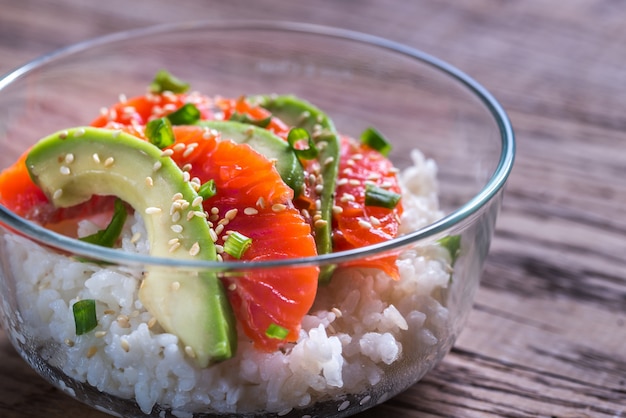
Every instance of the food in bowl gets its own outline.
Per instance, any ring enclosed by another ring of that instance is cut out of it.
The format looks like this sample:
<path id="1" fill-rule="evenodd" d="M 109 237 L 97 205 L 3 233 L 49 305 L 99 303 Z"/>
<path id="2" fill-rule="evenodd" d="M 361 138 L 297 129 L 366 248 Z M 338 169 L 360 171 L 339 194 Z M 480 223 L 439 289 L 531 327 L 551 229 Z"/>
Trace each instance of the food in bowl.
<path id="1" fill-rule="evenodd" d="M 379 401 L 368 391 L 382 380 L 386 370 L 434 355 L 448 325 L 447 310 L 440 291 L 448 286 L 459 249 L 458 237 L 452 236 L 415 247 L 354 259 L 340 265 L 306 263 L 234 274 L 111 264 L 58 253 L 15 233 L 4 235 L 5 244 L 13 249 L 6 263 L 17 278 L 17 303 L 23 308 L 19 326 L 9 330 L 10 338 L 20 339 L 22 334 L 36 335 L 43 346 L 44 359 L 67 376 L 116 397 L 135 400 L 144 414 L 167 410 L 181 418 L 196 413 L 242 413 L 263 411 L 284 414 L 332 398 L 345 397 L 339 411 L 356 402 L 365 407 Z M 67 128 L 43 138 L 0 176 L 0 203 L 19 215 L 70 237 L 127 252 L 218 263 L 300 259 L 379 244 L 438 220 L 436 165 L 414 149 L 412 166 L 399 172 L 385 155 L 393 144 L 371 128 L 358 140 L 337 132 L 330 116 L 299 97 L 274 95 L 227 98 L 188 90 L 190 86 L 164 71 L 156 76 L 149 93 L 130 98 L 103 109 L 88 126 Z"/>

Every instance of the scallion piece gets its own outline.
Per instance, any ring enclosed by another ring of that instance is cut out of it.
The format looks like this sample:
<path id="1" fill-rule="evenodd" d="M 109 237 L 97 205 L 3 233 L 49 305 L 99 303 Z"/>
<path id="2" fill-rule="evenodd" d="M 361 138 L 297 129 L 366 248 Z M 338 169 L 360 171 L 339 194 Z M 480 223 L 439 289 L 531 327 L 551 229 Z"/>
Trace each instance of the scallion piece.
<path id="1" fill-rule="evenodd" d="M 289 330 L 277 324 L 273 323 L 268 326 L 268 327 L 265 332 L 266 336 L 270 338 L 279 339 L 283 340 L 288 336 L 289 332 Z"/>
<path id="2" fill-rule="evenodd" d="M 395 208 L 401 198 L 401 195 L 397 193 L 391 191 L 374 185 L 368 184 L 365 191 L 365 206 L 372 206 L 381 207 L 389 209 Z"/>
<path id="3" fill-rule="evenodd" d="M 439 239 L 438 242 L 441 246 L 447 249 L 451 257 L 451 265 L 455 265 L 454 264 L 460 253 L 461 241 L 461 235 L 449 235 Z"/>
<path id="4" fill-rule="evenodd" d="M 376 128 L 368 127 L 361 135 L 361 142 L 364 144 L 386 156 L 388 155 L 392 148 L 390 142 L 385 139 L 382 134 L 375 129 Z"/>
<path id="5" fill-rule="evenodd" d="M 167 119 L 171 122 L 172 125 L 191 125 L 200 120 L 201 115 L 199 110 L 193 103 L 187 103 L 175 111 L 167 115 Z"/>
<path id="6" fill-rule="evenodd" d="M 155 119 L 148 122 L 145 130 L 145 134 L 150 143 L 162 149 L 175 143 L 175 139 L 174 134 L 172 129 L 172 125 L 169 119 L 164 117 L 164 118 Z"/>
<path id="7" fill-rule="evenodd" d="M 114 212 L 110 222 L 105 229 L 99 231 L 93 234 L 80 238 L 80 240 L 86 242 L 104 247 L 112 248 L 115 244 L 120 236 L 127 217 L 127 212 L 123 202 L 121 199 L 116 199 L 114 206 Z"/>
<path id="8" fill-rule="evenodd" d="M 184 93 L 189 89 L 190 85 L 176 77 L 167 71 L 165 70 L 159 70 L 156 74 L 152 82 L 149 87 L 150 93 L 161 93 L 165 91 L 169 91 L 175 93 Z"/>
<path id="9" fill-rule="evenodd" d="M 304 160 L 311 160 L 317 157 L 319 152 L 311 136 L 307 130 L 303 128 L 294 128 L 289 131 L 287 140 L 290 146 L 293 150 L 297 157 Z M 308 144 L 306 148 L 296 148 L 296 144 L 304 141 Z"/>
<path id="10" fill-rule="evenodd" d="M 197 193 L 200 196 L 204 199 L 207 199 L 212 197 L 216 195 L 216 190 L 215 181 L 211 179 L 211 180 L 208 181 L 202 184 Z"/>
<path id="11" fill-rule="evenodd" d="M 240 259 L 241 257 L 250 246 L 252 243 L 252 239 L 236 231 L 230 233 L 224 244 L 224 252 L 225 252 L 235 258 Z"/>
<path id="12" fill-rule="evenodd" d="M 240 113 L 235 111 L 228 120 L 242 123 L 251 124 L 263 128 L 267 127 L 271 121 L 272 117 L 271 115 L 263 119 L 254 119 L 250 118 L 247 114 Z"/>
<path id="13" fill-rule="evenodd" d="M 96 308 L 95 300 L 91 299 L 86 299 L 75 302 L 72 307 L 75 323 L 76 335 L 83 335 L 95 329 L 97 325 Z"/>

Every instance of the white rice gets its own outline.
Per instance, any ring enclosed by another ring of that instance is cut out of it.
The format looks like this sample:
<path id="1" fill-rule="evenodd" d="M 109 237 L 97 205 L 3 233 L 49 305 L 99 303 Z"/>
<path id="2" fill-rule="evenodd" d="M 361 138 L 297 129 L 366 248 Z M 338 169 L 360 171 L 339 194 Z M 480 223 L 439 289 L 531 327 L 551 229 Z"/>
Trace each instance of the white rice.
<path id="1" fill-rule="evenodd" d="M 193 367 L 185 356 L 176 336 L 165 333 L 157 325 L 149 327 L 152 318 L 136 297 L 142 272 L 80 262 L 42 248 L 19 236 L 7 234 L 5 238 L 12 251 L 9 263 L 14 275 L 21 278 L 17 285 L 17 296 L 22 315 L 19 327 L 24 335 L 34 336 L 41 345 L 55 343 L 63 347 L 48 361 L 72 378 L 115 396 L 136 400 L 143 413 L 150 413 L 156 404 L 170 408 L 177 417 L 184 417 L 195 411 L 242 412 L 264 410 L 281 414 L 337 394 L 364 393 L 361 404 L 369 403 L 370 395 L 365 396 L 367 388 L 380 382 L 386 369 L 408 357 L 432 352 L 439 342 L 437 337 L 447 322 L 447 310 L 435 297 L 436 289 L 446 287 L 450 279 L 449 254 L 436 244 L 406 251 L 397 260 L 401 279 L 395 282 L 380 271 L 353 268 L 339 271 L 328 286 L 321 287 L 312 312 L 303 319 L 299 342 L 286 352 L 262 353 L 254 350 L 250 342 L 241 336 L 236 357 L 202 370 Z M 404 214 L 402 218 L 402 231 L 414 230 L 439 218 L 435 165 L 416 151 L 413 155 L 414 166 L 402 172 Z M 78 299 L 96 299 L 98 324 L 95 331 L 76 337 L 72 306 Z M 130 238 L 137 233 L 144 234 L 142 223 L 135 219 L 127 224 L 122 247 L 127 251 L 147 253 L 146 242 Z M 98 227 L 84 221 L 80 233 L 90 233 Z M 58 386 L 72 390 L 59 381 Z M 11 338 L 23 338 L 15 334 Z"/>

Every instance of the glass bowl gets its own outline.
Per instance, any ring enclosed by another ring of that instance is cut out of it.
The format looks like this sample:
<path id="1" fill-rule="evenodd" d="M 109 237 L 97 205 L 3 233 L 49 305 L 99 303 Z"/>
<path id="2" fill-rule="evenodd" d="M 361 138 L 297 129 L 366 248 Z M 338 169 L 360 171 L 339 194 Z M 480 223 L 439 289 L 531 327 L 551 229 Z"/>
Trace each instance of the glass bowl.
<path id="1" fill-rule="evenodd" d="M 376 405 L 414 385 L 446 355 L 461 331 L 473 301 L 490 244 L 505 184 L 514 160 L 514 137 L 508 118 L 496 100 L 474 80 L 448 64 L 415 49 L 373 36 L 339 29 L 292 22 L 220 21 L 165 25 L 119 33 L 71 46 L 26 64 L 0 79 L 0 168 L 6 168 L 39 139 L 55 131 L 89 123 L 103 107 L 118 101 L 118 95 L 142 95 L 155 73 L 164 68 L 191 84 L 195 91 L 232 98 L 250 94 L 294 94 L 325 110 L 341 133 L 357 138 L 370 125 L 389 138 L 394 147 L 389 156 L 399 170 L 405 189 L 402 235 L 389 242 L 312 258 L 251 262 L 189 262 L 94 246 L 56 233 L 19 217 L 0 205 L 1 304 L 2 324 L 16 350 L 44 378 L 74 398 L 113 415 L 128 417 L 296 416 L 345 417 Z M 236 357 L 203 369 L 194 368 L 175 337 L 149 325 L 151 317 L 134 297 L 145 269 L 174 269 L 195 274 L 208 271 L 222 278 L 258 273 L 291 274 L 312 267 L 334 266 L 336 273 L 328 285 L 320 286 L 314 305 L 302 322 L 299 341 L 271 354 L 258 351 L 241 335 Z M 72 302 L 85 297 L 97 298 L 98 329 L 94 332 L 76 337 L 71 312 Z M 398 258 L 400 280 L 393 280 L 375 269 L 354 267 L 360 260 L 389 256 Z M 98 280 L 101 270 L 116 272 L 116 281 Z"/>

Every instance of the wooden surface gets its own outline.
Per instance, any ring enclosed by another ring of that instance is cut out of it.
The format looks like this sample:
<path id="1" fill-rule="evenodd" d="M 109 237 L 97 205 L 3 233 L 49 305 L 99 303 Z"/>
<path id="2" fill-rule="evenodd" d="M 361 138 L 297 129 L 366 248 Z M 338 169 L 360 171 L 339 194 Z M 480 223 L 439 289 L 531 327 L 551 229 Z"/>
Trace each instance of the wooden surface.
<path id="1" fill-rule="evenodd" d="M 450 355 L 421 382 L 393 400 L 361 415 L 404 417 L 471 417 L 494 416 L 535 417 L 626 417 L 626 125 L 626 6 L 621 0 L 513 1 L 494 0 L 438 1 L 411 1 L 337 0 L 298 2 L 192 1 L 158 2 L 151 0 L 84 2 L 80 0 L 0 0 L 0 72 L 4 72 L 55 48 L 117 30 L 168 21 L 228 17 L 300 20 L 366 31 L 417 47 L 460 67 L 486 86 L 502 103 L 512 119 L 518 141 L 518 155 L 475 306 L 464 331 Z M 106 417 L 74 401 L 47 385 L 18 358 L 4 336 L 0 334 L 0 416 L 10 418 L 39 417 Z"/>

